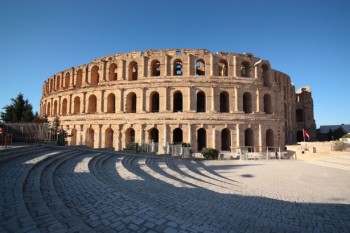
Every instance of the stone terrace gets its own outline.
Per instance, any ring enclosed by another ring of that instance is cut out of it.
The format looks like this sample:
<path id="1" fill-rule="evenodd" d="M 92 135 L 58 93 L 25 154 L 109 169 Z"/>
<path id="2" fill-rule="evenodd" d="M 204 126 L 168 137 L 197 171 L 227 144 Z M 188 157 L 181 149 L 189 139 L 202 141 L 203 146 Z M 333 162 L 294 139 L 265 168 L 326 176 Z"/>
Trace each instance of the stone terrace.
<path id="1" fill-rule="evenodd" d="M 207 161 L 178 159 L 165 157 L 158 157 L 64 147 L 51 147 L 34 145 L 0 150 L 0 232 L 191 232 L 348 232 L 350 228 L 350 156 L 344 156 L 337 160 L 343 163 L 342 169 L 338 165 L 320 166 L 315 162 L 308 162 L 291 160 L 275 161 Z"/>

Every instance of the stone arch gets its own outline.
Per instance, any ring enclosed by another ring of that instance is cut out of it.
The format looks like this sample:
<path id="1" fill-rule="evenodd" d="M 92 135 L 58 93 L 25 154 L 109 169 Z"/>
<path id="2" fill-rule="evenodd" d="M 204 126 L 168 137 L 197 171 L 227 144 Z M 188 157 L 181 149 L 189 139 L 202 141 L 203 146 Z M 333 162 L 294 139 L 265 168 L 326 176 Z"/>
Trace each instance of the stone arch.
<path id="1" fill-rule="evenodd" d="M 135 143 L 135 130 L 132 128 L 128 128 L 125 132 L 125 145 L 128 145 L 130 143 Z"/>
<path id="2" fill-rule="evenodd" d="M 50 81 L 50 94 L 52 92 L 54 88 L 54 83 L 52 78 Z"/>
<path id="3" fill-rule="evenodd" d="M 66 116 L 67 114 L 67 107 L 68 103 L 67 105 L 67 100 L 65 97 L 62 102 L 62 116 Z"/>
<path id="4" fill-rule="evenodd" d="M 118 68 L 116 63 L 112 63 L 109 68 L 109 81 L 113 81 L 118 80 L 118 76 L 117 69 Z"/>
<path id="5" fill-rule="evenodd" d="M 203 128 L 201 128 L 197 130 L 197 149 L 199 153 L 203 148 L 207 146 L 207 139 L 206 130 Z"/>
<path id="6" fill-rule="evenodd" d="M 183 75 L 183 64 L 181 60 L 182 59 L 176 59 L 173 63 L 173 75 L 175 76 L 179 76 Z"/>
<path id="7" fill-rule="evenodd" d="M 196 75 L 200 76 L 204 76 L 205 74 L 205 63 L 203 59 L 198 59 L 197 58 L 195 67 L 196 73 Z"/>
<path id="8" fill-rule="evenodd" d="M 221 131 L 221 150 L 224 151 L 231 151 L 231 133 L 229 129 L 225 128 Z"/>
<path id="9" fill-rule="evenodd" d="M 159 93 L 155 91 L 151 93 L 149 99 L 150 97 L 150 112 L 159 112 Z"/>
<path id="10" fill-rule="evenodd" d="M 64 83 L 64 89 L 68 89 L 70 86 L 70 74 L 68 71 L 65 76 Z"/>
<path id="11" fill-rule="evenodd" d="M 91 70 L 91 85 L 98 85 L 99 81 L 99 67 L 96 65 L 92 67 Z"/>
<path id="12" fill-rule="evenodd" d="M 114 136 L 114 132 L 110 127 L 106 129 L 105 132 L 105 148 L 113 148 L 113 140 Z"/>
<path id="13" fill-rule="evenodd" d="M 264 104 L 264 112 L 267 114 L 272 114 L 273 110 L 272 112 L 272 104 L 271 95 L 269 94 L 265 94 L 263 98 Z"/>
<path id="14" fill-rule="evenodd" d="M 73 114 L 79 114 L 80 112 L 80 98 L 81 97 L 77 96 L 74 98 L 74 107 Z"/>
<path id="15" fill-rule="evenodd" d="M 222 61 L 221 59 L 218 65 L 218 72 L 219 76 L 228 76 L 228 64 L 226 60 L 222 59 Z"/>
<path id="16" fill-rule="evenodd" d="M 127 96 L 126 107 L 126 112 L 129 113 L 136 113 L 137 107 L 137 97 L 135 93 L 134 92 L 130 92 Z"/>
<path id="17" fill-rule="evenodd" d="M 263 85 L 267 87 L 270 86 L 269 68 L 270 67 L 266 64 L 263 64 L 261 67 L 262 71 L 262 75 Z"/>
<path id="18" fill-rule="evenodd" d="M 49 116 L 51 116 L 51 106 L 50 102 L 48 102 L 47 107 L 46 115 Z"/>
<path id="19" fill-rule="evenodd" d="M 83 78 L 83 73 L 82 69 L 79 69 L 77 72 L 76 83 L 76 87 L 79 88 L 82 86 Z"/>
<path id="20" fill-rule="evenodd" d="M 88 128 L 86 131 L 85 144 L 87 147 L 94 148 L 94 134 L 95 134 L 93 129 L 92 128 Z"/>
<path id="21" fill-rule="evenodd" d="M 70 144 L 70 145 L 75 146 L 73 145 L 77 145 L 77 129 L 73 128 L 71 131 Z"/>
<path id="22" fill-rule="evenodd" d="M 107 113 L 115 113 L 115 95 L 112 93 L 110 93 L 107 97 Z"/>
<path id="23" fill-rule="evenodd" d="M 243 95 L 243 111 L 246 113 L 252 113 L 252 97 L 250 92 L 245 92 Z"/>
<path id="24" fill-rule="evenodd" d="M 197 112 L 206 112 L 206 96 L 204 92 L 203 91 L 199 91 L 197 94 Z"/>
<path id="25" fill-rule="evenodd" d="M 181 91 L 176 91 L 175 93 L 174 91 L 173 100 L 173 112 L 182 112 L 183 110 L 183 97 Z"/>
<path id="26" fill-rule="evenodd" d="M 97 100 L 96 96 L 92 94 L 92 95 L 89 96 L 88 105 L 88 113 L 96 113 L 97 111 Z"/>
<path id="27" fill-rule="evenodd" d="M 138 79 L 138 63 L 135 61 L 133 61 L 129 63 L 129 76 L 128 80 L 131 81 L 139 80 Z"/>
<path id="28" fill-rule="evenodd" d="M 220 93 L 220 112 L 228 112 L 230 111 L 229 104 L 229 93 L 226 91 L 224 91 Z"/>
<path id="29" fill-rule="evenodd" d="M 245 130 L 245 146 L 253 147 L 254 145 L 254 131 L 250 128 L 249 128 Z"/>
<path id="30" fill-rule="evenodd" d="M 159 60 L 153 60 L 151 63 L 151 76 L 160 76 L 160 64 Z"/>
<path id="31" fill-rule="evenodd" d="M 251 72 L 250 63 L 247 61 L 243 61 L 241 64 L 241 70 L 240 68 L 241 73 L 241 77 L 249 77 L 251 76 Z"/>
<path id="32" fill-rule="evenodd" d="M 56 99 L 54 102 L 54 108 L 53 115 L 55 116 L 58 114 L 57 109 L 58 111 L 57 107 L 58 109 L 58 104 Z"/>
<path id="33" fill-rule="evenodd" d="M 304 122 L 304 113 L 302 109 L 297 109 L 296 112 L 296 122 Z"/>
<path id="34" fill-rule="evenodd" d="M 266 146 L 269 147 L 273 147 L 274 145 L 274 133 L 272 129 L 268 129 L 266 132 L 266 138 L 265 136 L 266 142 Z"/>
<path id="35" fill-rule="evenodd" d="M 56 80 L 56 86 L 55 90 L 59 90 L 61 86 L 61 80 L 60 75 L 57 75 Z"/>
<path id="36" fill-rule="evenodd" d="M 173 142 L 174 144 L 178 144 L 183 142 L 183 132 L 181 128 L 177 128 L 173 130 Z"/>
<path id="37" fill-rule="evenodd" d="M 157 128 L 153 128 L 149 130 L 149 142 L 159 142 L 159 130 Z"/>

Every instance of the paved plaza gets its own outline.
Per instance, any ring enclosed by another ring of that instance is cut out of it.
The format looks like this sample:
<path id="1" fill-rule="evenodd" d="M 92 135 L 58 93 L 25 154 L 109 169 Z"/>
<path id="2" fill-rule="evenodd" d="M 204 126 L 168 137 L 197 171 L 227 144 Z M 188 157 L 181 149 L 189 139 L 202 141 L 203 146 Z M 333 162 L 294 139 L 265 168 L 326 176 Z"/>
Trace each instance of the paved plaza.
<path id="1" fill-rule="evenodd" d="M 33 146 L 0 150 L 0 232 L 168 232 L 336 232 L 350 232 L 350 155 L 342 154 L 308 160 L 265 160 L 243 161 L 236 160 L 212 161 L 181 159 L 156 156 L 149 156 L 64 147 Z"/>

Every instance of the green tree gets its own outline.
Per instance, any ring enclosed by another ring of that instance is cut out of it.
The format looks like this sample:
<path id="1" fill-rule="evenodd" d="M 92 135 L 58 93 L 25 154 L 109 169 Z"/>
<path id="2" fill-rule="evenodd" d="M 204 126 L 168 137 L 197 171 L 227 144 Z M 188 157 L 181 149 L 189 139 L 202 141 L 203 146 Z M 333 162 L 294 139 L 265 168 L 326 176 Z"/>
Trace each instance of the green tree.
<path id="1" fill-rule="evenodd" d="M 347 130 L 346 132 L 341 126 L 337 128 L 333 131 L 334 137 L 337 141 L 338 139 L 343 137 L 343 136 L 347 134 Z"/>
<path id="2" fill-rule="evenodd" d="M 2 121 L 6 123 L 13 122 L 32 122 L 35 118 L 35 116 L 33 112 L 33 108 L 31 104 L 29 102 L 27 98 L 25 101 L 23 94 L 19 93 L 17 97 L 15 99 L 11 98 L 12 104 L 8 105 L 2 108 L 6 111 L 2 112 L 1 113 L 1 117 Z"/>

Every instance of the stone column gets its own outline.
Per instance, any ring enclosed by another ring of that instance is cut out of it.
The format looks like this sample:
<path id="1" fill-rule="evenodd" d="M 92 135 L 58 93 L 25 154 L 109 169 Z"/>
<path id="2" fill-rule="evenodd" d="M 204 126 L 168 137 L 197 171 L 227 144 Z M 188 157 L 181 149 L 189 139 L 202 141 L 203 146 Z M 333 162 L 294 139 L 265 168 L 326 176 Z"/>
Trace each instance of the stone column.
<path id="1" fill-rule="evenodd" d="M 218 111 L 214 108 L 216 107 L 215 104 L 215 88 L 216 87 L 212 86 L 211 91 L 211 96 L 212 94 L 211 101 L 211 106 L 212 104 L 211 108 L 211 112 L 217 113 L 216 112 Z"/>
<path id="2" fill-rule="evenodd" d="M 162 111 L 167 112 L 169 111 L 169 107 L 168 109 L 169 103 L 168 88 L 166 85 L 163 90 L 164 102 Z M 161 102 L 160 103 L 161 105 Z"/>
<path id="3" fill-rule="evenodd" d="M 240 144 L 240 125 L 238 124 L 236 124 L 236 146 L 238 149 L 241 145 Z"/>
<path id="4" fill-rule="evenodd" d="M 75 83 L 74 81 L 75 79 L 76 74 L 74 66 L 71 70 L 72 70 L 71 73 L 72 73 L 70 83 L 70 87 L 73 88 Z"/>
<path id="5" fill-rule="evenodd" d="M 213 76 L 214 74 L 214 58 L 213 54 L 210 54 L 210 63 L 212 64 L 209 64 L 210 70 L 210 74 L 209 72 L 210 76 Z"/>
<path id="6" fill-rule="evenodd" d="M 239 111 L 239 104 L 238 91 L 237 87 L 234 88 L 234 92 L 235 102 L 234 111 L 237 112 Z"/>
<path id="7" fill-rule="evenodd" d="M 83 99 L 81 103 L 82 104 L 82 108 L 80 109 L 82 109 L 82 113 L 86 113 L 87 112 L 86 105 L 86 96 L 87 92 L 83 92 Z"/>
<path id="8" fill-rule="evenodd" d="M 265 138 L 263 135 L 262 129 L 262 125 L 260 123 L 259 126 L 259 131 L 258 136 L 259 150 L 260 151 L 262 150 L 263 142 L 263 138 Z"/>
<path id="9" fill-rule="evenodd" d="M 68 110 L 68 115 L 71 115 L 72 113 L 71 108 L 72 110 L 72 94 L 69 95 Z"/>
<path id="10" fill-rule="evenodd" d="M 256 92 L 256 112 L 260 112 L 260 91 L 257 87 Z"/>
<path id="11" fill-rule="evenodd" d="M 58 103 L 58 108 L 57 115 L 61 115 L 61 111 L 62 113 L 61 108 L 62 104 L 61 103 L 61 96 L 59 96 Z"/>
<path id="12" fill-rule="evenodd" d="M 102 113 L 106 112 L 105 109 L 105 105 L 104 101 L 105 99 L 104 94 L 105 96 L 105 90 L 101 90 L 100 93 L 100 102 L 99 100 L 100 104 L 100 108 L 96 109 L 98 110 L 99 109 L 101 110 L 96 112 L 100 112 Z"/>

